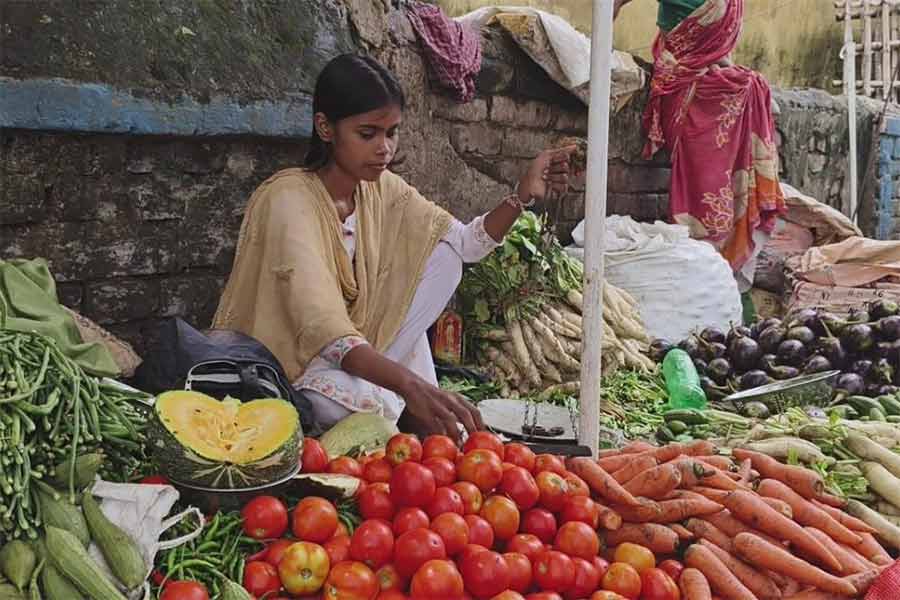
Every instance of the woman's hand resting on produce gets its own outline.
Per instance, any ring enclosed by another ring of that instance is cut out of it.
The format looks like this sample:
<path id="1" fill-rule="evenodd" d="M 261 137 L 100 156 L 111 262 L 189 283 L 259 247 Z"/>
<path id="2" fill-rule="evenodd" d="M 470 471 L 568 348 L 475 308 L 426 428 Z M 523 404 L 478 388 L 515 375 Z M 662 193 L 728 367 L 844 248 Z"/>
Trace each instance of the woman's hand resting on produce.
<path id="1" fill-rule="evenodd" d="M 415 421 L 417 426 L 424 430 L 414 432 L 422 436 L 437 434 L 443 434 L 458 442 L 460 437 L 458 422 L 462 424 L 469 433 L 485 428 L 478 409 L 461 395 L 445 391 L 419 378 L 414 378 L 405 386 L 401 393 L 406 403 L 406 410 Z"/>

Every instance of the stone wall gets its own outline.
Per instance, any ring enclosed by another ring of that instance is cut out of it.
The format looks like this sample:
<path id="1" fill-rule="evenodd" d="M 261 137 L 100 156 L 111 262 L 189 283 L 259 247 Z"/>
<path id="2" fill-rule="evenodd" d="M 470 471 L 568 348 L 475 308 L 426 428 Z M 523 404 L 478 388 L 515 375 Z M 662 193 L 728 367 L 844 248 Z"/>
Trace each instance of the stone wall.
<path id="1" fill-rule="evenodd" d="M 316 75 L 328 58 L 339 52 L 369 50 L 399 76 L 410 100 L 402 131 L 403 175 L 426 195 L 465 220 L 490 209 L 508 192 L 531 156 L 566 134 L 586 134 L 586 108 L 552 81 L 499 31 L 485 31 L 477 100 L 461 106 L 447 97 L 430 77 L 408 21 L 385 0 L 320 0 L 297 3 L 216 0 L 131 3 L 127 0 L 102 0 L 76 4 L 49 1 L 0 3 L 0 97 L 6 84 L 21 92 L 0 113 L 0 201 L 0 258 L 46 256 L 58 281 L 62 301 L 145 350 L 159 318 L 180 314 L 199 327 L 208 325 L 230 267 L 243 210 L 251 191 L 273 171 L 300 163 L 305 151 L 308 120 L 309 100 Z M 825 119 L 821 103 L 838 102 L 828 97 L 795 99 L 779 95 L 783 158 L 788 181 L 836 204 L 846 183 L 840 159 L 839 106 Z M 640 117 L 645 98 L 638 96 L 612 119 L 610 140 L 609 211 L 648 220 L 667 217 L 669 168 L 664 159 L 642 162 Z M 583 193 L 575 192 L 562 200 L 560 233 L 565 237 L 583 215 Z M 33 107 L 53 94 L 79 102 L 51 110 Z M 81 103 L 115 90 L 106 112 Z M 59 88 L 59 77 L 75 83 L 75 91 Z M 38 93 L 21 89 L 21 82 L 37 82 Z M 821 147 L 816 136 L 832 141 Z"/>

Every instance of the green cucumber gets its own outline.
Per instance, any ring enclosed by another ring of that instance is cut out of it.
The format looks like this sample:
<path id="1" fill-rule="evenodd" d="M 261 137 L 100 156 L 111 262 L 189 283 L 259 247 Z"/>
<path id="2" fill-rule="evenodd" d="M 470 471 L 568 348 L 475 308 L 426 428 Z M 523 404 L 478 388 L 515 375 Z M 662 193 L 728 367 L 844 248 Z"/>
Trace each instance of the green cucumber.
<path id="1" fill-rule="evenodd" d="M 680 421 L 688 425 L 700 425 L 709 423 L 709 419 L 702 411 L 695 409 L 672 409 L 665 412 L 663 416 L 666 422 L 676 421 Z"/>
<path id="2" fill-rule="evenodd" d="M 144 582 L 148 570 L 140 550 L 134 540 L 122 529 L 111 521 L 105 516 L 96 500 L 90 492 L 86 492 L 83 496 L 82 505 L 84 513 L 92 538 L 99 548 L 111 571 L 127 589 L 135 589 Z"/>
<path id="3" fill-rule="evenodd" d="M 68 531 L 48 525 L 46 532 L 46 546 L 50 559 L 51 564 L 93 600 L 126 600 L 125 596 L 120 592 L 95 561 L 88 554 L 77 538 Z"/>
<path id="4" fill-rule="evenodd" d="M 656 436 L 657 440 L 663 443 L 671 442 L 675 440 L 675 435 L 667 426 L 663 425 L 658 428 L 656 432 Z"/>
<path id="5" fill-rule="evenodd" d="M 45 564 L 40 576 L 41 587 L 45 600 L 83 600 L 84 596 L 79 589 L 53 566 L 49 564 Z"/>
<path id="6" fill-rule="evenodd" d="M 839 404 L 841 405 L 836 405 L 827 409 L 827 413 L 835 413 L 839 417 L 843 419 L 857 419 L 859 416 L 859 412 L 853 407 L 847 404 Z"/>
<path id="7" fill-rule="evenodd" d="M 844 403 L 848 404 L 854 408 L 861 415 L 867 415 L 874 408 L 879 410 L 883 410 L 881 404 L 875 400 L 871 398 L 863 396 L 850 396 L 845 399 Z"/>
<path id="8" fill-rule="evenodd" d="M 673 420 L 668 422 L 667 421 L 667 426 L 672 433 L 676 435 L 682 434 L 687 432 L 689 428 L 687 424 L 682 421 L 678 420 Z"/>
<path id="9" fill-rule="evenodd" d="M 880 408 L 873 408 L 869 411 L 868 415 L 871 421 L 877 421 L 886 422 L 886 418 L 883 412 Z"/>
<path id="10" fill-rule="evenodd" d="M 886 418 L 889 423 L 900 423 L 900 415 L 888 415 Z"/>
<path id="11" fill-rule="evenodd" d="M 98 453 L 90 453 L 77 456 L 75 460 L 74 477 L 74 488 L 79 492 L 94 482 L 97 474 L 103 462 L 103 455 Z M 50 484 L 60 489 L 68 490 L 70 478 L 72 459 L 68 458 L 56 466 L 54 470 L 54 474 L 50 480 Z"/>
<path id="12" fill-rule="evenodd" d="M 10 584 L 0 584 L 0 600 L 26 600 L 22 593 L 18 591 L 14 585 Z"/>
<path id="13" fill-rule="evenodd" d="M 87 523 L 81 509 L 77 506 L 70 503 L 67 497 L 54 498 L 42 490 L 38 490 L 38 499 L 44 524 L 64 529 L 72 533 L 86 548 L 90 544 L 91 538 Z"/>
<path id="14" fill-rule="evenodd" d="M 889 416 L 891 415 L 900 416 L 900 401 L 894 395 L 883 395 L 876 398 L 876 399 L 881 405 L 884 413 Z"/>

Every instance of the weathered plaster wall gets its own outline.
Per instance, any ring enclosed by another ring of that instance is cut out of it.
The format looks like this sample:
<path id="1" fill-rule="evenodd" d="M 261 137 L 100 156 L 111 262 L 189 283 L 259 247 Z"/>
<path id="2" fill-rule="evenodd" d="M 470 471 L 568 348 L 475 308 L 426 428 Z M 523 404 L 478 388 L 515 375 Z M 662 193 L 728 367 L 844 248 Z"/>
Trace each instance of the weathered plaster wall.
<path id="1" fill-rule="evenodd" d="M 208 324 L 230 266 L 243 209 L 252 190 L 275 170 L 300 163 L 305 151 L 310 96 L 317 73 L 331 56 L 344 51 L 370 51 L 396 72 L 407 92 L 409 104 L 402 133 L 403 175 L 426 195 L 466 220 L 490 208 L 507 192 L 531 156 L 564 135 L 586 133 L 586 108 L 554 83 L 500 32 L 488 30 L 483 37 L 484 60 L 475 102 L 460 106 L 445 96 L 432 80 L 407 20 L 385 0 L 320 0 L 300 2 L 222 0 L 164 1 L 97 0 L 77 3 L 45 1 L 0 3 L 0 127 L 0 211 L 0 257 L 47 256 L 58 281 L 62 300 L 145 350 L 158 318 L 179 314 L 201 327 Z M 840 157 L 840 102 L 826 96 L 794 99 L 789 92 L 778 97 L 787 180 L 830 202 L 839 203 L 845 170 Z M 641 161 L 640 96 L 612 119 L 609 210 L 647 220 L 667 217 L 669 169 L 663 157 L 652 163 Z M 561 233 L 565 235 L 582 217 L 582 193 L 564 198 Z M 16 88 L 16 98 L 2 93 Z"/>

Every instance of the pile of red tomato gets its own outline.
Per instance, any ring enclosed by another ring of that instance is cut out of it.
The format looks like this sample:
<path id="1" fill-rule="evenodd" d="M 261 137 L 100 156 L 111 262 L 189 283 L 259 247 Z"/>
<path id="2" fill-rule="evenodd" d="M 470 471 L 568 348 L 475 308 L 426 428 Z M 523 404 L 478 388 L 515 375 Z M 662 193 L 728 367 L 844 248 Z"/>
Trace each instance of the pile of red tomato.
<path id="1" fill-rule="evenodd" d="M 432 436 L 421 442 L 413 435 L 399 434 L 390 439 L 385 450 L 357 460 L 345 456 L 330 461 L 316 440 L 306 439 L 303 458 L 304 471 L 339 473 L 360 477 L 365 483 L 357 498 L 363 521 L 351 535 L 339 520 L 335 506 L 325 499 L 313 497 L 302 499 L 290 514 L 280 499 L 265 496 L 254 499 L 243 510 L 245 532 L 258 539 L 276 539 L 246 565 L 243 584 L 257 599 L 282 600 L 289 598 L 314 598 L 326 600 L 484 599 L 507 600 L 681 600 L 676 582 L 682 565 L 670 559 L 657 567 L 655 555 L 648 549 L 631 543 L 603 549 L 598 528 L 600 506 L 592 499 L 587 484 L 566 469 L 564 461 L 555 455 L 537 455 L 520 443 L 504 444 L 490 432 L 477 432 L 468 438 L 461 451 L 447 436 Z M 290 529 L 293 539 L 279 539 Z"/>

